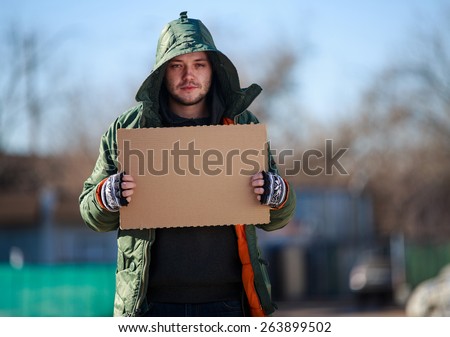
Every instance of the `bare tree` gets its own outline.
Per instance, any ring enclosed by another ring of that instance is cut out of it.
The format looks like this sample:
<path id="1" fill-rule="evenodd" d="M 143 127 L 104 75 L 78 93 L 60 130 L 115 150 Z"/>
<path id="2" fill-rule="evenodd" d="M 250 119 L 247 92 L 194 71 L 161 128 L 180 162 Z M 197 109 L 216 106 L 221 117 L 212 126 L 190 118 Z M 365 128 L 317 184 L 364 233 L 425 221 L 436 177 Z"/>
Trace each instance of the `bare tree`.
<path id="1" fill-rule="evenodd" d="M 18 126 L 18 112 L 22 109 L 21 102 L 16 99 L 20 96 L 21 78 L 22 71 L 21 64 L 18 60 L 18 57 L 21 53 L 21 45 L 16 42 L 19 40 L 17 28 L 13 27 L 4 36 L 5 43 L 2 44 L 3 48 L 2 53 L 2 62 L 0 62 L 1 71 L 0 80 L 0 150 L 4 150 L 6 140 L 10 134 L 11 130 Z"/>
<path id="2" fill-rule="evenodd" d="M 2 131 L 0 139 L 0 151 L 11 152 L 12 145 L 8 140 L 19 133 L 23 143 L 28 145 L 20 149 L 33 154 L 41 152 L 46 145 L 47 135 L 52 134 L 53 140 L 55 135 L 48 121 L 54 120 L 51 116 L 55 109 L 58 95 L 61 95 L 67 86 L 65 82 L 65 69 L 61 66 L 63 58 L 58 53 L 58 49 L 68 37 L 66 31 L 49 37 L 35 29 L 26 30 L 17 25 L 11 25 L 0 37 L 0 42 L 3 42 L 0 51 L 0 55 L 4 61 L 1 65 L 2 69 L 0 73 L 0 127 Z M 45 118 L 47 122 L 43 122 Z"/>
<path id="3" fill-rule="evenodd" d="M 386 68 L 374 82 L 361 101 L 360 115 L 351 125 L 351 133 L 345 136 L 351 144 L 354 175 L 351 181 L 370 189 L 376 196 L 376 206 L 380 231 L 387 234 L 400 231 L 412 238 L 423 240 L 436 240 L 450 237 L 450 212 L 448 207 L 450 200 L 450 26 L 447 15 L 443 25 L 430 29 L 421 35 L 416 42 L 420 48 L 402 56 L 401 60 Z"/>

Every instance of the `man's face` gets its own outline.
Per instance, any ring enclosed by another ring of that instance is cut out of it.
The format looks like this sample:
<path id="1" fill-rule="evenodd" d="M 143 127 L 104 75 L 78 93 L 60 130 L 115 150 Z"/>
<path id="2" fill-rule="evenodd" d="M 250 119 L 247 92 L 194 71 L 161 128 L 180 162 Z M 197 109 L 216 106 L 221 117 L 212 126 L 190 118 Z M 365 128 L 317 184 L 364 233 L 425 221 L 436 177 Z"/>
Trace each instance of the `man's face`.
<path id="1" fill-rule="evenodd" d="M 205 52 L 195 52 L 175 57 L 169 61 L 166 69 L 165 78 L 165 84 L 172 100 L 179 106 L 191 106 L 203 103 L 210 88 L 212 79 L 212 69 L 211 64 Z"/>

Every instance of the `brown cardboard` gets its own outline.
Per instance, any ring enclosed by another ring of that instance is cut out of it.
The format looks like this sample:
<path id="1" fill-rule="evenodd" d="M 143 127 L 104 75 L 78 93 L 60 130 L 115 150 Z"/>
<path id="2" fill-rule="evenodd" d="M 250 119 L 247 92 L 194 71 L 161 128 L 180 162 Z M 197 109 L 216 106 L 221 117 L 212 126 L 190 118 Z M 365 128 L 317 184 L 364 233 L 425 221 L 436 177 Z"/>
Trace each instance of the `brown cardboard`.
<path id="1" fill-rule="evenodd" d="M 266 128 L 262 123 L 250 125 L 228 125 L 167 128 L 119 129 L 117 136 L 120 168 L 134 177 L 137 185 L 130 204 L 120 209 L 120 228 L 125 229 L 174 227 L 203 226 L 238 224 L 261 224 L 269 222 L 269 208 L 260 204 L 257 200 L 250 183 L 251 175 L 267 168 L 267 141 Z"/>

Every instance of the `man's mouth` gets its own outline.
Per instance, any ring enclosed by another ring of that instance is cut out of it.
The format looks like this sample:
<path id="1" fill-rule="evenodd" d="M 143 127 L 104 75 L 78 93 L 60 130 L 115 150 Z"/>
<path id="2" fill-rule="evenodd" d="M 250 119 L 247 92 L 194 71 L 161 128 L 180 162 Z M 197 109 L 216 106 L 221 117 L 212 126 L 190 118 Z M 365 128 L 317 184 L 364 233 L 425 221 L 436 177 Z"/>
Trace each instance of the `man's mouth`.
<path id="1" fill-rule="evenodd" d="M 183 85 L 179 88 L 182 90 L 190 90 L 197 89 L 198 87 L 198 86 L 193 84 L 189 84 L 187 85 Z"/>

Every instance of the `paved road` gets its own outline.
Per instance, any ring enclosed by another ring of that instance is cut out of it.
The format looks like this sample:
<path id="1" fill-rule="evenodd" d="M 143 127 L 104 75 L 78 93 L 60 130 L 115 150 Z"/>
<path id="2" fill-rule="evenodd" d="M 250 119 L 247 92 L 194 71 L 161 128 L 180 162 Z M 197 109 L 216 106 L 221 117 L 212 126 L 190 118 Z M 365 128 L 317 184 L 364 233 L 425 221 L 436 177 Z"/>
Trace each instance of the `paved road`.
<path id="1" fill-rule="evenodd" d="M 276 317 L 405 317 L 405 312 L 403 308 L 392 305 L 380 306 L 368 306 L 364 308 L 360 308 L 351 302 L 299 302 L 295 303 L 291 302 L 281 302 L 277 303 L 279 308 L 274 315 Z"/>

